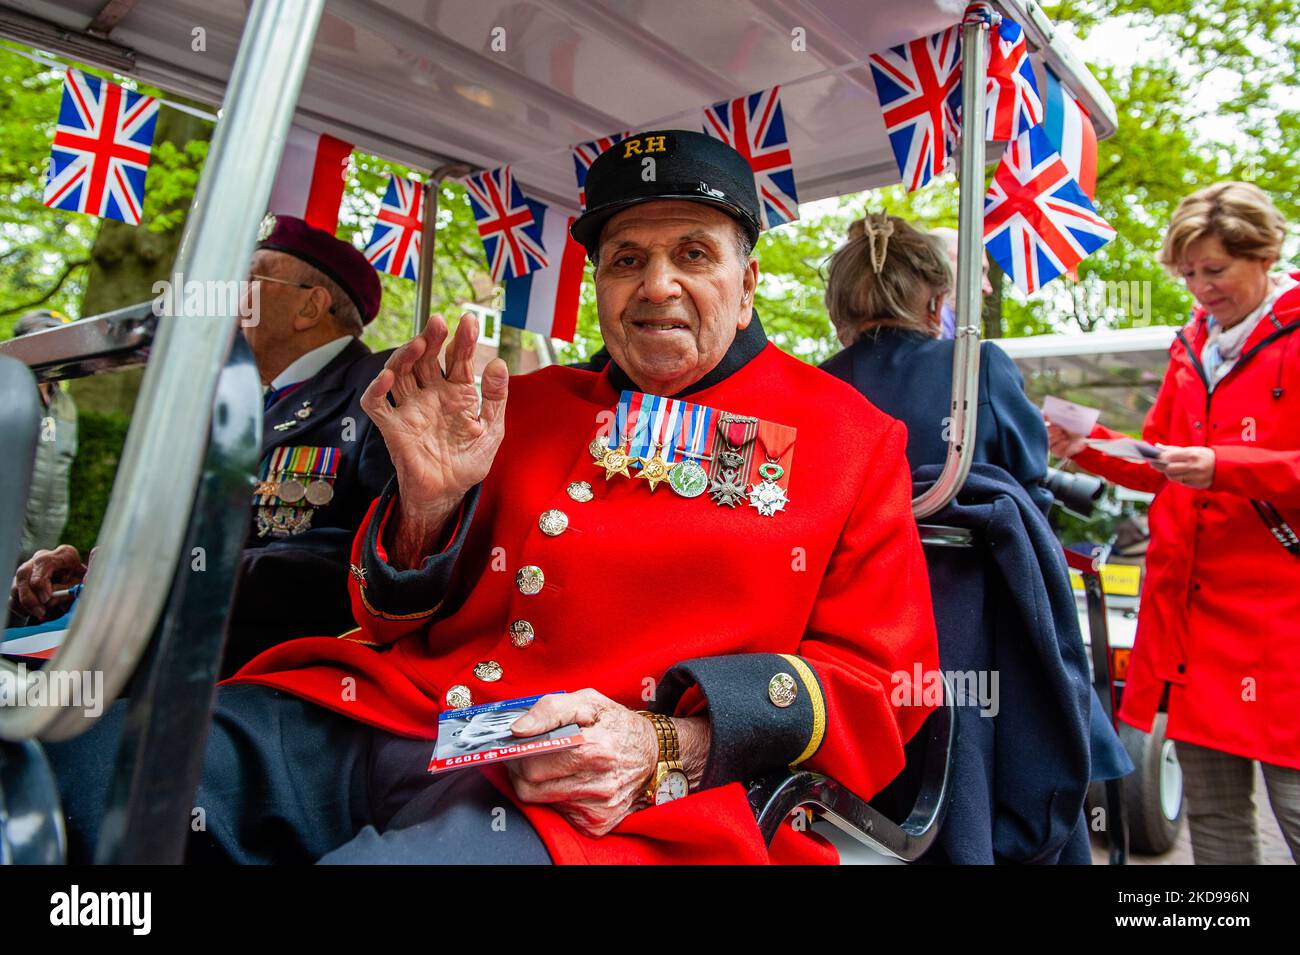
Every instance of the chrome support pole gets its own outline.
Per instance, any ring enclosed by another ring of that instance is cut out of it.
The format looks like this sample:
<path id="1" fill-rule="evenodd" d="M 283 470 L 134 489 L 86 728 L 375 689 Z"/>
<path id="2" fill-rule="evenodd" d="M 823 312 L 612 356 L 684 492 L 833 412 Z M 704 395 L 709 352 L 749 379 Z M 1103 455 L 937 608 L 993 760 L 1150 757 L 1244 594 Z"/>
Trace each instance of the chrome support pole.
<path id="1" fill-rule="evenodd" d="M 959 492 L 971 467 L 977 415 L 982 271 L 985 138 L 984 90 L 986 79 L 985 54 L 989 27 L 985 22 L 977 21 L 962 24 L 962 113 L 959 178 L 958 266 L 956 284 L 957 316 L 953 367 L 948 450 L 942 473 L 932 486 L 912 503 L 913 512 L 919 521 L 942 510 Z"/>
<path id="2" fill-rule="evenodd" d="M 92 707 L 83 700 L 46 700 L 39 706 L 0 707 L 0 738 L 66 739 L 85 731 L 124 687 L 156 626 L 178 566 L 210 430 L 209 425 L 217 381 L 238 326 L 237 314 L 162 317 L 100 536 L 102 544 L 67 638 L 43 673 L 89 674 L 102 684 Z M 257 227 L 266 206 L 307 66 L 325 0 L 254 0 L 224 97 L 223 108 L 173 270 L 186 282 L 223 283 L 245 279 Z M 24 693 L 33 676 L 11 666 L 0 669 L 0 681 L 17 681 L 13 692 Z"/>
<path id="3" fill-rule="evenodd" d="M 418 335 L 424 330 L 429 317 L 432 295 L 431 289 L 437 227 L 437 218 L 440 184 L 445 178 L 458 178 L 469 173 L 468 167 L 458 163 L 447 163 L 435 169 L 423 186 L 424 198 L 424 219 L 422 231 L 416 308 L 413 318 L 413 335 Z"/>

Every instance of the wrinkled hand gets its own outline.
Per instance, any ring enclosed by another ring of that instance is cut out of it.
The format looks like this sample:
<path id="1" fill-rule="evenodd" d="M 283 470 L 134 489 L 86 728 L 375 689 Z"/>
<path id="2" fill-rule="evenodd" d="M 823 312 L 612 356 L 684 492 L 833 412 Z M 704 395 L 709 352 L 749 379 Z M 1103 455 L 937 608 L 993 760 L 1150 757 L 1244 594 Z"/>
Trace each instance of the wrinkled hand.
<path id="1" fill-rule="evenodd" d="M 1215 471 L 1216 457 L 1213 449 L 1206 447 L 1162 447 L 1159 457 L 1152 461 L 1151 465 L 1171 480 L 1195 489 L 1208 489 L 1213 481 Z"/>
<path id="2" fill-rule="evenodd" d="M 395 351 L 362 396 L 361 405 L 380 430 L 397 474 L 403 504 L 417 510 L 460 498 L 487 475 L 503 436 L 508 376 L 505 362 L 497 358 L 488 364 L 482 376 L 482 406 L 474 381 L 474 361 L 479 324 L 473 313 L 465 313 L 449 348 L 445 374 L 438 356 L 449 330 L 442 317 L 434 314 L 423 332 Z M 386 399 L 391 392 L 394 405 Z"/>
<path id="3" fill-rule="evenodd" d="M 67 596 L 54 597 L 54 592 L 82 583 L 87 573 L 87 565 L 82 563 L 79 553 L 74 547 L 65 544 L 50 550 L 38 550 L 30 559 L 19 566 L 11 583 L 10 604 L 12 609 L 40 621 L 62 613 L 73 600 Z"/>
<path id="4" fill-rule="evenodd" d="M 658 760 L 658 745 L 653 725 L 645 718 L 590 688 L 578 692 L 545 696 L 512 726 L 513 734 L 524 737 L 539 735 L 574 722 L 583 728 L 584 744 L 568 749 L 522 758 L 508 764 L 509 775 L 516 794 L 526 802 L 547 803 L 581 832 L 594 836 L 605 835 L 628 815 L 645 791 Z"/>
<path id="5" fill-rule="evenodd" d="M 1059 459 L 1071 459 L 1086 447 L 1085 440 L 1086 436 L 1074 434 L 1053 423 L 1044 414 L 1044 421 L 1047 426 L 1050 452 Z"/>
<path id="6" fill-rule="evenodd" d="M 404 567 L 416 566 L 458 507 L 468 490 L 487 476 L 503 437 L 508 378 L 506 363 L 498 358 L 488 363 L 481 377 L 482 402 L 474 383 L 474 360 L 479 328 L 477 317 L 466 312 L 449 347 L 445 374 L 438 356 L 449 330 L 441 316 L 433 315 L 424 331 L 394 353 L 360 399 L 361 405 L 382 434 L 397 477 L 399 493 L 391 560 Z"/>

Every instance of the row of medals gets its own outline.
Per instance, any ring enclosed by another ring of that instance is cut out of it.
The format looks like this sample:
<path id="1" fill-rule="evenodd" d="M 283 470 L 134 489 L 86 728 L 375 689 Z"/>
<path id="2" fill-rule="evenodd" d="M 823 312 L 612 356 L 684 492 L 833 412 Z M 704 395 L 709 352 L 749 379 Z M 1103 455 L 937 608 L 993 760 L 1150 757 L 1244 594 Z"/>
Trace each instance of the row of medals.
<path id="1" fill-rule="evenodd" d="M 746 501 L 757 509 L 760 515 L 772 517 L 789 503 L 785 490 L 777 483 L 784 471 L 774 463 L 759 469 L 764 479 L 747 490 L 739 472 L 745 461 L 738 449 L 729 447 L 719 452 L 719 474 L 711 480 L 703 466 L 690 458 L 670 464 L 661 457 L 661 446 L 655 445 L 651 457 L 632 457 L 626 442 L 615 448 L 608 447 L 599 435 L 588 446 L 596 466 L 604 468 L 607 481 L 617 474 L 632 478 L 629 468 L 634 462 L 641 465 L 636 476 L 647 481 L 652 492 L 665 480 L 678 495 L 693 499 L 707 492 L 716 504 L 733 508 Z"/>
<path id="2" fill-rule="evenodd" d="M 296 477 L 278 481 L 274 480 L 263 482 L 255 488 L 255 494 L 277 496 L 285 504 L 296 504 L 304 500 L 314 506 L 323 506 L 332 500 L 334 493 L 332 486 L 328 481 L 318 478 L 305 484 Z"/>

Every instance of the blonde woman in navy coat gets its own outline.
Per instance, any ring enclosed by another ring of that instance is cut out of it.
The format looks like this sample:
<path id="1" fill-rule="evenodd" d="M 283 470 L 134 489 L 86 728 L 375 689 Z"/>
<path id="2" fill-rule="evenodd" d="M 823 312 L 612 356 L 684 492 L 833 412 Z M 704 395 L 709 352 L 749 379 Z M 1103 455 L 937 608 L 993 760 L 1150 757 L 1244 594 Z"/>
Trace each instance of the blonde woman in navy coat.
<path id="1" fill-rule="evenodd" d="M 943 302 L 953 285 L 952 271 L 938 242 L 896 216 L 871 215 L 852 224 L 847 242 L 836 251 L 829 262 L 825 302 L 844 350 L 824 363 L 823 369 L 853 385 L 879 409 L 905 423 L 908 431 L 907 459 L 912 470 L 927 464 L 943 464 L 947 452 L 954 341 L 938 339 Z M 1009 356 L 990 341 L 981 344 L 979 395 L 974 460 L 1000 466 L 1021 484 L 1044 513 L 1051 506 L 1051 494 L 1041 483 L 1046 476 L 1047 436 L 1041 413 L 1024 394 L 1022 376 Z"/>

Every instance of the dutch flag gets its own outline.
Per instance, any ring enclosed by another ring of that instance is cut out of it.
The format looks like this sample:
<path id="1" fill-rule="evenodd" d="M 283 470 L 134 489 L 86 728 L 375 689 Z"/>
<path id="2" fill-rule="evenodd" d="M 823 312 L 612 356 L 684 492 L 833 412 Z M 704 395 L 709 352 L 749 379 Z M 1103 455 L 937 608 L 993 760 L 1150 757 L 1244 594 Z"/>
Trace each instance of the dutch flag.
<path id="1" fill-rule="evenodd" d="M 575 217 L 531 199 L 526 199 L 535 221 L 541 223 L 542 244 L 550 261 L 546 267 L 504 282 L 505 303 L 501 318 L 502 323 L 556 339 L 573 341 L 586 256 L 583 247 L 569 236 L 569 228 Z"/>
<path id="2" fill-rule="evenodd" d="M 303 218 L 309 225 L 334 235 L 337 231 L 339 210 L 346 180 L 347 169 L 353 146 L 334 137 L 293 125 L 288 134 L 267 211 L 271 213 Z"/>
<path id="3" fill-rule="evenodd" d="M 1086 110 L 1050 68 L 1046 68 L 1046 93 L 1044 130 L 1081 189 L 1090 199 L 1095 200 L 1096 184 L 1097 144 L 1095 130 Z"/>

